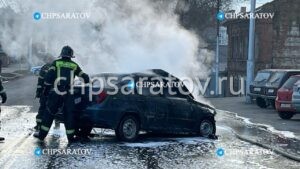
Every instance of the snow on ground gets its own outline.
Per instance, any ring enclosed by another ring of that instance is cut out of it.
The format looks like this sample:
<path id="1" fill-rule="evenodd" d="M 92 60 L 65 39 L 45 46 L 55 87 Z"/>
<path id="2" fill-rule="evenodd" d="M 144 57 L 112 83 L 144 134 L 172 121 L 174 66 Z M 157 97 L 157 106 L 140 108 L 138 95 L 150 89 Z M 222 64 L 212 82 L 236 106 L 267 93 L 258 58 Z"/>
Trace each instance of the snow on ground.
<path id="1" fill-rule="evenodd" d="M 297 137 L 296 137 L 294 133 L 289 131 L 282 131 L 276 130 L 273 126 L 265 124 L 257 123 L 255 123 L 251 122 L 249 118 L 244 117 L 240 116 L 236 113 L 227 111 L 225 111 L 226 113 L 234 115 L 235 117 L 242 120 L 247 124 L 255 126 L 264 128 L 275 134 L 281 135 L 281 136 L 289 138 L 296 138 L 300 139 Z"/>

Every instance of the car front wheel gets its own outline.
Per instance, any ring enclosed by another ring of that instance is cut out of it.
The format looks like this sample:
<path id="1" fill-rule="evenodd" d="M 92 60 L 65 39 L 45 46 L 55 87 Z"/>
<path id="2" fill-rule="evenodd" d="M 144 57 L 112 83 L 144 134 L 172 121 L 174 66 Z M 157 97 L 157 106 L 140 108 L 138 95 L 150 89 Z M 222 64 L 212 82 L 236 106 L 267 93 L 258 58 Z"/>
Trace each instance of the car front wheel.
<path id="1" fill-rule="evenodd" d="M 283 119 L 287 120 L 290 119 L 294 116 L 294 113 L 288 112 L 278 112 L 280 118 Z"/>
<path id="2" fill-rule="evenodd" d="M 213 135 L 215 135 L 216 129 L 216 127 L 214 121 L 210 119 L 205 119 L 201 121 L 199 128 L 199 132 L 200 136 L 208 138 L 212 136 Z"/>
<path id="3" fill-rule="evenodd" d="M 259 106 L 261 108 L 267 108 L 268 106 L 266 101 L 262 98 L 258 98 L 260 97 L 256 98 L 256 102 L 257 106 Z"/>
<path id="4" fill-rule="evenodd" d="M 130 115 L 128 115 L 123 118 L 122 119 L 118 127 L 115 131 L 117 138 L 122 141 L 131 142 L 135 141 L 137 139 L 139 132 L 139 123 L 138 119 L 134 116 Z"/>

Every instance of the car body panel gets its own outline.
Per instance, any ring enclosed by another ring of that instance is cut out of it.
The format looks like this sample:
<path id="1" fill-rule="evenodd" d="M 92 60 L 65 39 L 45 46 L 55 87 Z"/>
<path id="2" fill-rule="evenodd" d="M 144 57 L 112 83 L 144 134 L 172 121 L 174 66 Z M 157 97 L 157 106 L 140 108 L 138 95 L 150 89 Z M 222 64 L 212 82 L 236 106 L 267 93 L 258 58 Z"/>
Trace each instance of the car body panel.
<path id="1" fill-rule="evenodd" d="M 295 75 L 300 74 L 300 70 L 293 70 L 283 69 L 281 70 L 277 70 L 269 80 L 266 85 L 266 92 L 264 96 L 264 97 L 268 99 L 272 99 L 275 100 L 276 98 L 278 89 L 292 76 Z"/>
<path id="2" fill-rule="evenodd" d="M 254 80 L 250 85 L 250 91 L 249 95 L 255 99 L 257 97 L 259 97 L 265 93 L 265 86 L 267 82 L 271 76 L 272 73 L 276 71 L 275 69 L 266 69 L 258 71 L 258 72 Z"/>
<path id="3" fill-rule="evenodd" d="M 258 72 L 271 72 L 270 76 L 267 81 L 264 82 L 266 83 L 259 85 L 260 84 L 254 82 L 251 86 L 250 84 L 250 94 L 248 94 L 254 98 L 259 98 L 264 99 L 268 106 L 269 105 L 274 105 L 276 108 L 276 103 L 277 93 L 279 89 L 291 76 L 295 75 L 300 74 L 300 70 L 296 69 L 266 69 Z M 254 92 L 255 87 L 256 88 L 260 88 L 262 90 L 259 92 Z"/>
<path id="4" fill-rule="evenodd" d="M 292 105 L 295 109 L 295 112 L 298 113 L 300 112 L 300 81 L 297 81 L 294 86 L 293 88 L 292 101 Z"/>
<path id="5" fill-rule="evenodd" d="M 215 125 L 214 117 L 217 111 L 212 107 L 203 103 L 200 103 L 194 100 L 192 96 L 189 95 L 185 96 L 171 97 L 160 95 L 151 95 L 151 96 L 139 94 L 132 94 L 126 95 L 119 93 L 112 95 L 107 95 L 104 101 L 97 103 L 95 101 L 89 102 L 81 114 L 82 118 L 88 119 L 88 122 L 92 124 L 94 127 L 116 129 L 124 116 L 129 114 L 136 116 L 140 123 L 140 129 L 145 131 L 168 132 L 168 133 L 195 132 L 199 129 L 197 126 L 204 118 L 211 119 Z M 149 76 L 148 74 L 136 73 L 129 75 L 133 77 L 142 76 Z"/>
<path id="6" fill-rule="evenodd" d="M 297 83 L 300 79 L 300 75 L 293 75 L 295 76 L 291 76 L 282 86 L 278 91 L 277 93 L 276 102 L 276 110 L 279 112 L 295 112 L 296 110 L 292 104 L 293 92 L 293 90 L 296 82 Z"/>

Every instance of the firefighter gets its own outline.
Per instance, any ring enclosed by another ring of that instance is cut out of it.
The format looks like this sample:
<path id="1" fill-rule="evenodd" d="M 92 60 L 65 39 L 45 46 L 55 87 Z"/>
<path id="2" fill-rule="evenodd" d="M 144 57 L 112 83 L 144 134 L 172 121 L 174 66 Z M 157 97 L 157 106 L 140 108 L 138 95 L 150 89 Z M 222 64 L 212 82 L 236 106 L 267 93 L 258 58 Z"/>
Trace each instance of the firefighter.
<path id="1" fill-rule="evenodd" d="M 37 116 L 36 117 L 36 126 L 33 128 L 37 131 L 41 130 L 40 129 L 41 124 L 43 115 L 46 110 L 46 104 L 47 98 L 44 94 L 43 96 L 44 86 L 44 80 L 49 69 L 53 60 L 52 61 L 52 57 L 49 56 L 47 59 L 47 63 L 41 67 L 41 71 L 40 69 L 38 80 L 36 92 L 36 98 L 39 98 L 39 102 L 40 104 Z"/>
<path id="2" fill-rule="evenodd" d="M 1 78 L 0 81 L 0 95 L 2 99 L 2 103 L 5 103 L 7 99 L 7 96 L 5 91 L 2 85 L 2 78 L 0 77 Z M 4 137 L 0 137 L 0 141 L 4 141 L 6 139 Z M 0 114 L 1 112 L 1 107 L 0 109 Z"/>
<path id="3" fill-rule="evenodd" d="M 63 106 L 64 124 L 65 124 L 66 132 L 69 143 L 76 141 L 75 134 L 75 129 L 74 118 L 75 114 L 73 114 L 74 104 L 74 98 L 72 94 L 71 88 L 72 82 L 75 76 L 81 77 L 85 83 L 89 83 L 89 76 L 82 71 L 78 64 L 71 60 L 71 58 L 74 58 L 73 53 L 73 49 L 68 46 L 63 46 L 60 56 L 60 59 L 54 61 L 49 69 L 44 82 L 45 87 L 44 91 L 44 95 L 48 96 L 47 107 L 46 111 L 43 117 L 39 134 L 34 136 L 42 140 L 44 140 L 48 133 L 51 127 L 55 114 L 61 106 Z"/>

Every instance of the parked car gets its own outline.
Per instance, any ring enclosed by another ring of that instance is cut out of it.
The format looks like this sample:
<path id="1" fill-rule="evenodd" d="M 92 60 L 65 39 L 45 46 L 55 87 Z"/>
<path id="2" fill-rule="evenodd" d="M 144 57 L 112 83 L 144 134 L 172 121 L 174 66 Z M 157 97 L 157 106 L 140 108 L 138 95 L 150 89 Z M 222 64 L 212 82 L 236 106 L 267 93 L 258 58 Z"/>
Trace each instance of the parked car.
<path id="1" fill-rule="evenodd" d="M 265 100 L 268 106 L 269 105 L 270 105 L 275 108 L 275 100 L 277 96 L 277 92 L 280 87 L 292 76 L 295 75 L 300 74 L 300 70 L 284 69 L 278 69 L 273 73 L 267 83 L 266 82 L 265 93 L 261 96 L 266 99 Z"/>
<path id="2" fill-rule="evenodd" d="M 1 49 L 1 44 L 0 46 L 0 52 L 1 66 L 4 67 L 8 66 L 10 63 L 10 59 L 6 53 Z"/>
<path id="3" fill-rule="evenodd" d="M 285 119 L 289 119 L 293 117 L 296 112 L 296 110 L 294 106 L 292 104 L 293 88 L 296 82 L 300 81 L 300 75 L 293 75 L 295 76 L 291 76 L 282 86 L 277 92 L 277 98 L 276 96 L 275 106 L 277 111 L 280 118 Z"/>
<path id="4" fill-rule="evenodd" d="M 38 76 L 40 71 L 42 67 L 43 66 L 33 66 L 35 67 L 31 67 L 30 72 L 37 76 Z"/>
<path id="5" fill-rule="evenodd" d="M 123 141 L 132 141 L 136 140 L 140 131 L 166 133 L 194 133 L 204 137 L 210 137 L 215 136 L 216 128 L 215 120 L 216 110 L 212 107 L 206 104 L 196 101 L 191 93 L 185 95 L 178 93 L 175 95 L 171 95 L 166 92 L 162 94 L 152 94 L 148 86 L 137 86 L 135 85 L 139 78 L 144 78 L 153 79 L 153 77 L 165 79 L 170 74 L 162 70 L 152 70 L 145 73 L 119 74 L 103 74 L 97 75 L 102 78 L 111 77 L 118 77 L 118 79 L 125 77 L 132 77 L 135 82 L 129 81 L 123 81 L 117 80 L 113 83 L 118 87 L 128 84 L 128 89 L 125 90 L 133 89 L 134 93 L 132 94 L 126 95 L 120 92 L 113 95 L 109 95 L 108 92 L 112 89 L 103 84 L 105 89 L 100 94 L 93 96 L 93 101 L 87 101 L 88 91 L 86 94 L 76 98 L 77 111 L 81 111 L 81 123 L 86 124 L 86 131 L 90 131 L 93 128 L 106 128 L 115 130 L 117 138 Z M 177 78 L 173 76 L 182 86 L 185 92 L 189 92 L 183 83 Z M 172 91 L 178 91 L 178 88 L 173 86 L 168 86 L 163 90 L 168 90 L 172 87 Z M 153 80 L 147 80 L 145 84 L 156 84 L 157 81 Z M 98 87 L 95 82 L 93 85 L 93 90 L 98 90 Z"/>
<path id="6" fill-rule="evenodd" d="M 266 83 L 267 83 L 271 76 L 276 70 L 277 69 L 266 69 L 258 71 L 258 72 L 254 80 L 250 86 L 250 91 L 249 95 L 252 99 L 256 100 L 256 104 L 260 107 L 262 108 L 266 108 L 267 107 L 267 103 L 264 98 L 263 96 L 265 92 Z"/>
<path id="7" fill-rule="evenodd" d="M 293 90 L 292 99 L 292 105 L 295 109 L 295 110 L 294 114 L 289 114 L 289 116 L 287 117 L 290 117 L 286 119 L 288 119 L 292 118 L 295 114 L 300 113 L 300 81 L 297 81 L 294 86 Z"/>

